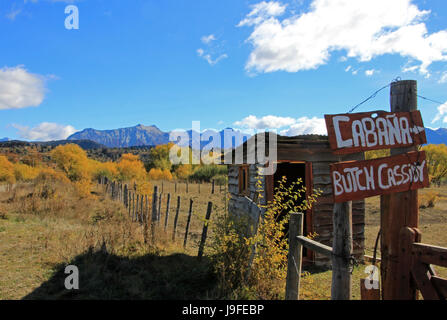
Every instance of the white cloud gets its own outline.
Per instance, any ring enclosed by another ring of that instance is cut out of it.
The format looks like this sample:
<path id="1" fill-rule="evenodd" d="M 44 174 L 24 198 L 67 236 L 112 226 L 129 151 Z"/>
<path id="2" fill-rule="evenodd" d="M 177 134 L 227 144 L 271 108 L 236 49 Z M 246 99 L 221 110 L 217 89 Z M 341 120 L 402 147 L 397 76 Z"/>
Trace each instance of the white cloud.
<path id="1" fill-rule="evenodd" d="M 373 69 L 369 69 L 371 70 L 366 70 L 365 73 L 365 75 L 369 77 L 370 76 L 375 75 L 373 74 L 377 71 Z"/>
<path id="2" fill-rule="evenodd" d="M 16 10 L 12 10 L 10 13 L 6 14 L 6 16 L 9 20 L 14 21 L 17 15 L 21 13 L 22 9 L 14 9 Z"/>
<path id="3" fill-rule="evenodd" d="M 355 58 L 361 62 L 369 61 L 374 58 L 386 54 L 396 54 L 419 62 L 418 69 L 422 74 L 429 75 L 428 68 L 434 61 L 447 61 L 447 29 L 429 34 L 423 19 L 427 19 L 431 11 L 421 10 L 409 0 L 330 0 L 313 0 L 308 11 L 298 15 L 293 15 L 280 20 L 279 16 L 285 14 L 286 6 L 277 1 L 261 2 L 253 6 L 251 11 L 237 26 L 253 26 L 253 31 L 247 40 L 254 46 L 245 67 L 248 71 L 263 72 L 285 71 L 292 72 L 303 70 L 315 69 L 329 61 L 332 52 L 344 50 L 348 58 Z"/>
<path id="4" fill-rule="evenodd" d="M 20 65 L 16 67 L 5 67 L 0 70 L 0 109 L 15 109 L 41 105 L 44 98 L 45 92 L 45 78 L 39 75 L 30 73 Z"/>
<path id="5" fill-rule="evenodd" d="M 349 65 L 349 66 L 345 68 L 345 72 L 349 72 L 352 68 L 353 67 Z"/>
<path id="6" fill-rule="evenodd" d="M 438 112 L 435 117 L 432 121 L 431 123 L 433 123 L 440 120 L 443 116 L 444 117 L 443 120 L 444 123 L 447 123 L 447 102 L 445 102 L 445 103 L 441 105 L 437 108 L 438 110 Z"/>
<path id="7" fill-rule="evenodd" d="M 212 34 L 211 34 L 207 36 L 203 36 L 201 39 L 201 40 L 204 44 L 208 44 L 212 41 L 216 40 L 215 36 Z"/>
<path id="8" fill-rule="evenodd" d="M 444 71 L 442 75 L 438 82 L 441 83 L 447 83 L 447 71 Z"/>
<path id="9" fill-rule="evenodd" d="M 43 122 L 35 127 L 31 128 L 27 126 L 23 126 L 16 124 L 11 125 L 17 129 L 20 137 L 21 138 L 34 141 L 40 141 L 63 140 L 67 138 L 67 137 L 76 132 L 75 128 L 69 125 L 65 126 L 60 124 L 47 122 Z"/>
<path id="10" fill-rule="evenodd" d="M 280 132 L 281 135 L 292 136 L 299 135 L 312 134 L 327 135 L 327 131 L 325 121 L 323 118 L 319 118 L 315 117 L 311 118 L 306 117 L 302 117 L 297 119 L 296 123 L 292 125 L 287 129 Z"/>
<path id="11" fill-rule="evenodd" d="M 205 51 L 201 48 L 200 47 L 197 51 L 198 56 L 201 57 L 207 61 L 210 65 L 214 65 L 218 63 L 220 61 L 228 57 L 227 54 L 222 54 L 217 57 L 218 58 L 213 59 L 211 55 L 212 54 L 206 53 L 205 55 Z"/>
<path id="12" fill-rule="evenodd" d="M 208 62 L 208 64 L 212 66 L 216 64 L 220 61 L 228 57 L 227 53 L 222 53 L 221 44 L 222 43 L 213 43 L 217 40 L 213 33 L 209 35 L 202 36 L 201 41 L 206 45 L 207 49 L 200 48 L 196 50 L 198 56 L 202 58 Z"/>
<path id="13" fill-rule="evenodd" d="M 249 26 L 256 25 L 272 17 L 279 16 L 283 14 L 287 5 L 284 5 L 278 2 L 271 1 L 269 2 L 263 1 L 259 3 L 252 6 L 252 10 L 246 17 L 246 18 L 239 23 L 238 26 Z"/>
<path id="14" fill-rule="evenodd" d="M 289 136 L 307 134 L 327 134 L 325 122 L 323 118 L 312 117 L 314 118 L 302 117 L 297 119 L 290 117 L 281 117 L 270 115 L 259 118 L 253 115 L 251 115 L 239 121 L 234 122 L 234 125 L 240 127 L 248 129 L 252 131 L 270 129 L 274 129 L 273 131 L 284 128 L 278 133 Z"/>
<path id="15" fill-rule="evenodd" d="M 236 121 L 234 124 L 237 126 L 250 129 L 275 129 L 280 128 L 294 124 L 296 120 L 290 117 L 281 117 L 270 115 L 259 118 L 253 115 L 250 115 L 240 121 Z"/>

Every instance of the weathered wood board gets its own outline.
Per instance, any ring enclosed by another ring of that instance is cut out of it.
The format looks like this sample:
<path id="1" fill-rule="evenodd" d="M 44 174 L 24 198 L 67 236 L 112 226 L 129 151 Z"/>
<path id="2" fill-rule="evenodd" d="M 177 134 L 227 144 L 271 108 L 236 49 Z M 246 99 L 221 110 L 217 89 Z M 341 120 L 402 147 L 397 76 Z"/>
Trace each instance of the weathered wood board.
<path id="1" fill-rule="evenodd" d="M 326 126 L 328 131 L 328 135 L 331 148 L 334 154 L 343 154 L 356 153 L 371 150 L 408 147 L 427 143 L 425 130 L 420 112 L 418 110 L 409 112 L 393 112 L 377 111 L 361 113 L 329 115 L 325 115 Z"/>
<path id="2" fill-rule="evenodd" d="M 418 152 L 410 152 L 390 157 L 360 161 L 349 161 L 330 164 L 333 190 L 334 202 L 342 202 L 361 199 L 368 197 L 396 192 L 401 192 L 426 187 L 429 185 L 428 172 L 426 162 L 426 156 L 424 151 Z"/>

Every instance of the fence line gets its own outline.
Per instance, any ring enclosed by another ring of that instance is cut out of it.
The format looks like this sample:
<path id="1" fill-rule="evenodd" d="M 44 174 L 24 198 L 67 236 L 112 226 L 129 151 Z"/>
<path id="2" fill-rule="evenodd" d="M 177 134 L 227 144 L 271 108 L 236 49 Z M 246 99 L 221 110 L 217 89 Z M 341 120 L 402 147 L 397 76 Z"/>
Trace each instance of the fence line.
<path id="1" fill-rule="evenodd" d="M 156 240 L 156 235 L 159 230 L 160 222 L 162 218 L 162 210 L 163 192 L 160 192 L 159 186 L 155 185 L 152 195 L 152 202 L 150 206 L 148 195 L 138 194 L 136 188 L 136 183 L 132 187 L 115 181 L 111 181 L 105 177 L 99 177 L 98 182 L 106 196 L 122 204 L 126 210 L 131 221 L 139 223 L 144 228 L 144 241 L 147 242 L 147 232 L 150 226 L 151 232 L 152 242 Z M 198 258 L 201 259 L 203 255 L 207 236 L 209 222 L 212 210 L 212 203 L 210 200 L 208 204 L 198 250 Z M 184 249 L 187 246 L 193 212 L 193 205 L 194 201 L 190 197 L 190 203 L 185 230 L 183 245 Z M 172 230 L 172 241 L 175 241 L 177 229 L 181 208 L 181 196 L 178 195 L 175 215 Z M 164 222 L 164 232 L 168 232 L 168 225 L 170 210 L 171 193 L 167 193 Z M 189 192 L 189 183 L 185 182 L 185 190 Z M 211 186 L 211 193 L 214 193 L 214 180 Z M 174 185 L 175 190 L 179 189 L 176 181 Z M 166 187 L 162 182 L 161 187 L 161 191 Z M 200 188 L 200 184 L 196 185 Z"/>

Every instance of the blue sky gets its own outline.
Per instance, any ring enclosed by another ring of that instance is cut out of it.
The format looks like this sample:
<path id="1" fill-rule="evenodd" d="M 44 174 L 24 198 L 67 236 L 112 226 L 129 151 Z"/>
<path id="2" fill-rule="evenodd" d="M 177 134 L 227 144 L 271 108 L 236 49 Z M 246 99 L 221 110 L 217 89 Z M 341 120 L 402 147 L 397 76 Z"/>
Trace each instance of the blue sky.
<path id="1" fill-rule="evenodd" d="M 314 0 L 310 1 L 178 0 L 1 0 L 0 8 L 0 137 L 34 140 L 47 140 L 64 138 L 72 132 L 86 128 L 107 129 L 153 123 L 165 131 L 181 128 L 190 129 L 192 121 L 200 120 L 202 129 L 233 127 L 249 131 L 273 128 L 284 134 L 319 133 L 324 129 L 323 114 L 345 113 L 353 106 L 397 77 L 417 80 L 420 95 L 442 102 L 447 102 L 447 2 L 443 0 L 412 1 L 408 0 Z M 440 105 L 419 99 L 419 105 L 426 127 L 447 127 L 447 104 Z M 389 110 L 389 90 L 384 90 L 361 107 L 357 111 Z M 66 5 L 75 5 L 79 12 L 79 29 L 65 29 Z"/>

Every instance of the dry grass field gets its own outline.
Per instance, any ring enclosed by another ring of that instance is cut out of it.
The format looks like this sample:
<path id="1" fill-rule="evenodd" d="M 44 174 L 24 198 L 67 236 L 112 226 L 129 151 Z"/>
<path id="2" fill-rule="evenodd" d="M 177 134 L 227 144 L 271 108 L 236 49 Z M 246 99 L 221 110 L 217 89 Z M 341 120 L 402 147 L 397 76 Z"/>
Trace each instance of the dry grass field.
<path id="1" fill-rule="evenodd" d="M 163 191 L 162 212 L 162 221 L 158 231 L 156 244 L 145 243 L 143 228 L 137 223 L 131 223 L 126 211 L 120 204 L 105 197 L 100 187 L 95 187 L 91 198 L 78 198 L 67 185 L 58 185 L 56 194 L 50 200 L 36 196 L 36 190 L 29 184 L 17 186 L 13 192 L 0 191 L 0 299 L 59 299 L 63 298 L 102 299 L 204 299 L 223 298 L 216 293 L 216 281 L 207 259 L 198 262 L 196 256 L 208 200 L 213 202 L 212 222 L 226 211 L 225 188 L 215 185 L 215 193 L 211 195 L 211 184 L 199 185 L 190 183 L 186 194 L 186 184 L 178 182 L 176 195 L 174 182 L 153 182 Z M 420 226 L 423 242 L 447 247 L 447 187 L 420 190 L 421 200 L 438 193 L 434 207 L 420 209 Z M 302 299 L 330 299 L 331 270 L 312 268 L 307 269 L 302 279 L 301 294 Z M 378 230 L 380 210 L 378 197 L 366 199 L 366 253 L 371 255 Z M 64 267 L 68 264 L 79 265 L 81 289 L 73 293 L 64 289 Z M 366 276 L 363 265 L 358 265 L 353 271 L 353 299 L 360 299 L 359 281 Z M 190 199 L 194 200 L 188 247 L 183 248 L 183 239 Z M 178 195 L 182 197 L 176 242 L 172 242 L 172 229 Z M 163 231 L 166 206 L 166 196 L 171 192 L 171 205 L 167 233 Z M 447 277 L 447 270 L 436 269 L 442 276 Z"/>

